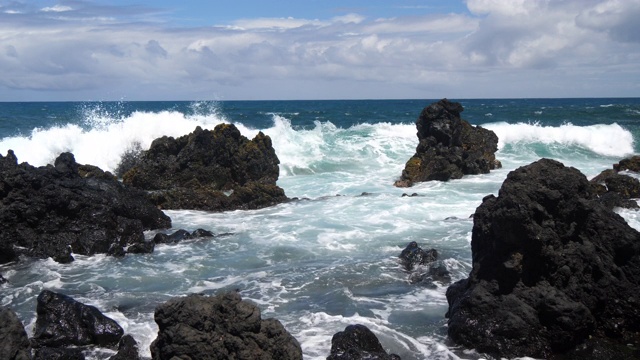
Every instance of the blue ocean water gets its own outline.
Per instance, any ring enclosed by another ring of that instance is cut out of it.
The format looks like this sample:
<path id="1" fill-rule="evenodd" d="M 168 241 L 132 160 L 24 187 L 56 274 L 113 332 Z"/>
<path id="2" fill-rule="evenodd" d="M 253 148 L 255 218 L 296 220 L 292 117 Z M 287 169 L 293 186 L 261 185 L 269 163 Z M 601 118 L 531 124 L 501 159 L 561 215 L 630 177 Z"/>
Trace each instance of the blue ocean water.
<path id="1" fill-rule="evenodd" d="M 473 124 L 492 129 L 500 139 L 497 157 L 504 167 L 487 175 L 469 176 L 455 181 L 421 183 L 407 190 L 392 187 L 417 145 L 415 121 L 422 109 L 434 100 L 283 101 L 47 103 L 0 103 L 0 154 L 14 150 L 19 160 L 35 165 L 50 164 L 62 151 L 73 151 L 77 161 L 114 171 L 123 153 L 138 145 L 146 149 L 156 137 L 185 135 L 199 126 L 210 129 L 223 122 L 233 123 L 250 139 L 260 130 L 270 136 L 281 163 L 279 184 L 288 196 L 308 199 L 259 210 L 212 213 L 196 211 L 167 211 L 176 229 L 202 229 L 233 235 L 157 247 L 153 255 L 127 255 L 123 260 L 104 256 L 84 257 L 76 254 L 76 262 L 62 265 L 49 260 L 29 260 L 0 267 L 8 283 L 0 287 L 0 304 L 13 308 L 31 332 L 35 322 L 35 299 L 43 288 L 61 292 L 99 308 L 122 325 L 139 343 L 144 357 L 151 357 L 148 348 L 158 332 L 152 315 L 155 307 L 169 298 L 192 292 L 214 293 L 226 289 L 240 289 L 242 297 L 258 303 L 264 317 L 277 317 L 302 345 L 305 359 L 324 359 L 329 353 L 331 336 L 349 324 L 362 323 L 375 332 L 386 349 L 406 359 L 477 359 L 483 355 L 456 347 L 446 339 L 446 283 L 437 283 L 435 287 L 412 284 L 397 262 L 397 256 L 411 240 L 426 248 L 437 248 L 454 281 L 466 277 L 470 269 L 471 216 L 485 195 L 496 194 L 509 171 L 544 157 L 556 159 L 592 177 L 627 156 L 640 153 L 640 99 L 515 99 L 459 100 L 465 109 L 461 116 Z M 640 229 L 640 218 L 634 211 L 619 211 L 632 226 Z M 95 351 L 88 358 L 105 359 L 113 352 Z M 418 193 L 418 197 L 402 197 L 404 193 Z"/>

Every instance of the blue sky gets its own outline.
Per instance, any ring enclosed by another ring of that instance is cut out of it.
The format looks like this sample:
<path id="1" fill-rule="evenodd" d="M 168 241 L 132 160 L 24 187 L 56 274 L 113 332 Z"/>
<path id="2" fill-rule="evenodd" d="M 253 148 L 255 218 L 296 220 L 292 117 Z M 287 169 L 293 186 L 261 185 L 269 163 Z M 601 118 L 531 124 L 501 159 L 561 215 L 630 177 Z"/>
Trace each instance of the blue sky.
<path id="1" fill-rule="evenodd" d="M 640 0 L 395 0 L 343 1 L 321 0 L 273 1 L 257 0 L 183 1 L 152 0 L 0 0 L 0 101 L 111 100 L 172 100 L 414 98 L 598 97 L 640 96 Z"/>

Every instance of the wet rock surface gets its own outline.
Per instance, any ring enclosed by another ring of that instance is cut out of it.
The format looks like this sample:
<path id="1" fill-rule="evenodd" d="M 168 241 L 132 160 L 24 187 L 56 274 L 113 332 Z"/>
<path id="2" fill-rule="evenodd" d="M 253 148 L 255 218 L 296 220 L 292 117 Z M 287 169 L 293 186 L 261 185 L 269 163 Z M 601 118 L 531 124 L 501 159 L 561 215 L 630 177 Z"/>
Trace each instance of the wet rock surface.
<path id="1" fill-rule="evenodd" d="M 14 153 L 10 150 L 6 156 L 0 156 L 0 247 L 1 251 L 0 262 L 4 263 L 17 260 L 20 254 L 41 258 L 51 257 L 58 262 L 65 263 L 73 261 L 72 253 L 87 255 L 110 252 L 128 245 L 144 241 L 143 230 L 171 227 L 170 219 L 147 200 L 143 192 L 125 187 L 112 176 L 97 168 L 78 165 L 72 153 L 63 153 L 55 161 L 55 166 L 34 167 L 26 163 L 19 164 Z"/>
<path id="2" fill-rule="evenodd" d="M 344 331 L 336 333 L 332 338 L 331 354 L 327 357 L 327 360 L 400 360 L 401 358 L 395 354 L 388 354 L 383 347 L 373 332 L 365 326 L 360 324 L 356 324 L 347 326 Z"/>
<path id="3" fill-rule="evenodd" d="M 36 347 L 59 347 L 95 345 L 105 347 L 117 345 L 123 335 L 123 329 L 113 320 L 105 316 L 96 308 L 76 301 L 68 296 L 47 290 L 43 290 L 37 298 L 37 317 L 33 340 Z"/>
<path id="4" fill-rule="evenodd" d="M 475 212 L 471 243 L 473 267 L 469 277 L 454 284 L 447 289 L 448 311 L 448 335 L 457 343 L 497 357 L 576 358 L 626 358 L 636 356 L 640 343 L 640 315 L 638 294 L 640 290 L 640 233 L 630 227 L 625 220 L 598 201 L 592 185 L 579 171 L 552 160 L 543 159 L 510 172 L 496 197 L 488 195 Z"/>
<path id="5" fill-rule="evenodd" d="M 31 359 L 31 348 L 29 340 L 23 325 L 14 312 L 10 309 L 0 305 L 0 358 L 10 360 L 26 360 Z"/>
<path id="6" fill-rule="evenodd" d="M 158 206 L 164 209 L 190 209 L 212 211 L 223 211 L 241 209 L 256 209 L 271 206 L 288 200 L 282 189 L 276 185 L 279 174 L 279 162 L 269 137 L 260 132 L 251 140 L 245 138 L 233 124 L 220 124 L 211 131 L 197 127 L 193 133 L 178 138 L 164 137 L 154 140 L 149 150 L 142 152 L 139 158 L 123 176 L 123 183 L 147 191 L 149 199 Z"/>
<path id="7" fill-rule="evenodd" d="M 459 116 L 464 108 L 458 103 L 443 99 L 424 108 L 416 122 L 419 143 L 416 149 L 415 155 L 408 160 L 400 178 L 394 185 L 401 187 L 410 187 L 416 182 L 436 180 L 445 181 L 452 179 L 458 179 L 465 175 L 473 175 L 487 173 L 491 170 L 501 166 L 495 157 L 498 141 L 497 136 L 491 131 L 478 126 L 473 126 Z"/>
<path id="8" fill-rule="evenodd" d="M 302 351 L 297 340 L 290 335 L 278 320 L 272 319 L 262 320 L 259 308 L 248 301 L 243 301 L 237 292 L 227 292 L 215 296 L 191 295 L 181 298 L 174 298 L 156 308 L 155 320 L 159 327 L 158 336 L 151 346 L 152 359 L 190 358 L 195 359 L 296 359 L 302 359 Z"/>
<path id="9" fill-rule="evenodd" d="M 640 156 L 634 156 L 622 160 L 618 163 L 613 165 L 613 168 L 605 170 L 591 180 L 599 200 L 606 206 L 610 208 L 620 207 L 625 208 L 636 209 L 640 208 L 634 199 L 640 198 L 640 165 Z"/>

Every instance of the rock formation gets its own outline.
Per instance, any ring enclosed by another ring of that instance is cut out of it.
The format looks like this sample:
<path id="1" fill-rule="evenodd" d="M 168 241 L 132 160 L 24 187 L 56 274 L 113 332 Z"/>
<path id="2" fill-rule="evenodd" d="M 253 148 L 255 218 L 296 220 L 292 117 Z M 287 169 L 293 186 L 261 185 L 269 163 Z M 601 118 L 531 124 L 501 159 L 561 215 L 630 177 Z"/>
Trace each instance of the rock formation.
<path id="1" fill-rule="evenodd" d="M 272 146 L 270 138 L 260 132 L 251 141 L 244 137 L 234 125 L 220 124 L 212 131 L 197 127 L 193 133 L 178 138 L 164 137 L 155 140 L 147 151 L 143 152 L 136 165 L 124 174 L 123 182 L 128 185 L 148 191 L 149 199 L 162 209 L 193 209 L 211 211 L 222 211 L 240 209 L 257 209 L 277 204 L 287 200 L 283 190 L 275 184 L 279 176 L 279 161 Z"/>
<path id="2" fill-rule="evenodd" d="M 621 160 L 618 164 L 614 164 L 612 169 L 605 170 L 591 180 L 600 201 L 610 208 L 618 207 L 639 209 L 638 203 L 631 199 L 636 199 L 640 198 L 640 179 L 619 172 L 627 171 L 632 173 L 640 174 L 640 156 L 634 156 Z"/>
<path id="3" fill-rule="evenodd" d="M 487 195 L 475 212 L 471 243 L 473 267 L 469 277 L 454 284 L 447 289 L 448 311 L 448 334 L 457 343 L 497 357 L 520 357 L 550 358 L 560 353 L 587 358 L 637 358 L 640 339 L 640 233 L 628 226 L 624 219 L 596 200 L 592 186 L 583 174 L 556 161 L 543 159 L 510 172 L 497 195 Z"/>
<path id="4" fill-rule="evenodd" d="M 94 345 L 105 347 L 117 345 L 123 335 L 123 329 L 113 320 L 105 316 L 96 308 L 76 301 L 68 296 L 47 290 L 43 290 L 37 298 L 37 316 L 33 340 L 37 347 L 58 347 Z"/>
<path id="5" fill-rule="evenodd" d="M 14 312 L 10 309 L 0 305 L 0 358 L 10 360 L 27 360 L 31 359 L 31 346 L 23 325 Z"/>
<path id="6" fill-rule="evenodd" d="M 327 360 L 400 360 L 401 358 L 395 354 L 388 354 L 384 349 L 375 335 L 364 325 L 357 324 L 347 326 L 344 331 L 336 333 L 332 338 L 331 354 L 327 357 Z"/>
<path id="7" fill-rule="evenodd" d="M 155 320 L 159 327 L 158 336 L 151 346 L 152 359 L 156 360 L 177 358 L 206 359 L 278 359 L 282 360 L 302 359 L 302 353 L 299 343 L 289 334 L 278 320 L 272 319 L 262 320 L 259 308 L 248 301 L 243 301 L 237 292 L 228 292 L 216 296 L 192 295 L 181 298 L 174 298 L 156 308 Z"/>
<path id="8" fill-rule="evenodd" d="M 406 272 L 410 272 L 409 279 L 411 283 L 421 283 L 428 286 L 434 287 L 433 281 L 450 282 L 450 277 L 449 272 L 444 263 L 438 259 L 438 253 L 436 249 L 430 249 L 426 251 L 419 247 L 415 241 L 411 241 L 401 253 L 399 257 L 401 264 Z"/>
<path id="9" fill-rule="evenodd" d="M 413 183 L 434 180 L 446 181 L 452 179 L 458 179 L 465 175 L 471 175 L 487 173 L 491 170 L 501 166 L 494 156 L 497 149 L 498 139 L 494 132 L 478 126 L 473 126 L 459 117 L 464 108 L 460 104 L 443 99 L 424 108 L 416 122 L 419 143 L 416 149 L 415 155 L 408 160 L 400 178 L 394 185 L 401 187 L 410 187 Z"/>
<path id="10" fill-rule="evenodd" d="M 73 261 L 72 253 L 87 255 L 106 253 L 131 244 L 144 241 L 143 230 L 171 227 L 171 220 L 148 201 L 141 191 L 125 187 L 112 176 L 94 167 L 85 167 L 76 163 L 72 153 L 63 153 L 55 161 L 55 166 L 34 167 L 26 163 L 19 164 L 15 155 L 10 149 L 6 157 L 0 156 L 0 264 L 15 260 L 20 253 L 39 258 L 51 257 L 56 261 L 64 263 Z"/>

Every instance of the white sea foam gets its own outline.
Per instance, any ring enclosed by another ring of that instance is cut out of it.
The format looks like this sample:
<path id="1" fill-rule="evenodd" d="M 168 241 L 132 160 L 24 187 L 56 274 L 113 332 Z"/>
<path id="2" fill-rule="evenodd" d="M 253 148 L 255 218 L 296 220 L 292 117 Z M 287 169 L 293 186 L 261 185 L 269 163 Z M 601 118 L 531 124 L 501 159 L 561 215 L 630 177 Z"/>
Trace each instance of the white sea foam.
<path id="1" fill-rule="evenodd" d="M 583 147 L 601 155 L 622 157 L 634 153 L 633 137 L 630 131 L 615 123 L 606 125 L 602 124 L 587 126 L 576 126 L 570 123 L 559 126 L 545 126 L 535 123 L 524 123 L 510 124 L 504 123 L 497 123 L 484 124 L 483 127 L 494 131 L 499 139 L 498 148 L 503 148 L 505 144 L 522 143 L 530 143 L 576 145 Z"/>

